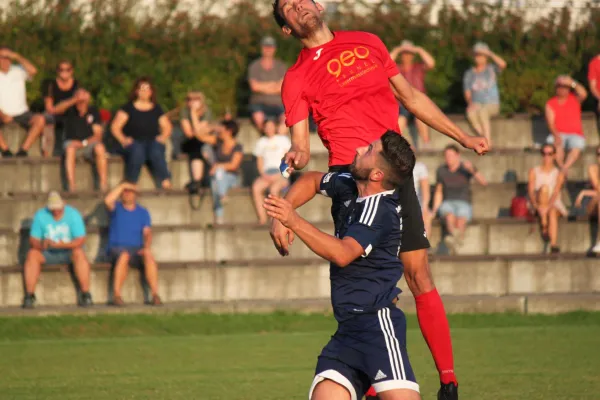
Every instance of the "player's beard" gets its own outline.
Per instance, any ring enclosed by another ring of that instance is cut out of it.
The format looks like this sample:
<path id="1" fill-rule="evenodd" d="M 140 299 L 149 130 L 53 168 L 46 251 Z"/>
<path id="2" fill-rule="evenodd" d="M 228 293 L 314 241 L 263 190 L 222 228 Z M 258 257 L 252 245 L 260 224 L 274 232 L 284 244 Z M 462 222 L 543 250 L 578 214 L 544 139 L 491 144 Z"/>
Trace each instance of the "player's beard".
<path id="1" fill-rule="evenodd" d="M 357 165 L 357 157 L 355 154 L 355 157 L 352 163 L 349 168 L 351 174 L 355 181 L 364 181 L 368 180 L 369 177 L 372 169 L 366 168 L 358 168 Z"/>
<path id="2" fill-rule="evenodd" d="M 311 14 L 304 19 L 293 32 L 294 36 L 300 39 L 304 39 L 309 37 L 319 30 L 323 25 L 324 21 L 319 14 Z"/>

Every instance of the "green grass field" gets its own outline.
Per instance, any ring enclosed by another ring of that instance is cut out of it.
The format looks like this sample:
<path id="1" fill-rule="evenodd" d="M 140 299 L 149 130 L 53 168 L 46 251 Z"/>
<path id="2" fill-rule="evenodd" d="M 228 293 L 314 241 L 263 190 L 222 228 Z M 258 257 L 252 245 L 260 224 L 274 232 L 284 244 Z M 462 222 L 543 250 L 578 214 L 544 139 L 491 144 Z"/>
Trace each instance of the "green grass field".
<path id="1" fill-rule="evenodd" d="M 306 399 L 317 355 L 335 329 L 332 316 L 279 314 L 263 315 L 163 315 L 110 315 L 90 317 L 22 317 L 0 318 L 0 399 L 111 399 L 225 399 L 229 400 Z M 557 316 L 486 315 L 458 315 L 450 316 L 461 399 L 598 400 L 600 396 L 600 313 L 574 313 Z M 434 399 L 437 388 L 437 374 L 414 317 L 410 315 L 408 339 L 410 357 L 421 386 L 423 399 Z"/>

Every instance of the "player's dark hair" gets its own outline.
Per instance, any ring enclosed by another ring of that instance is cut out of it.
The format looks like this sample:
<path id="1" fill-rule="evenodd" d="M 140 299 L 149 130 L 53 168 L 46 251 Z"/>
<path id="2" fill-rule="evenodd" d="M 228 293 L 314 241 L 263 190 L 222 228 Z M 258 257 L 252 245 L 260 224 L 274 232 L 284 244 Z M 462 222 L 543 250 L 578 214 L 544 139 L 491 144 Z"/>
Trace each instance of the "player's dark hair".
<path id="1" fill-rule="evenodd" d="M 222 122 L 221 120 L 221 124 L 226 130 L 230 131 L 233 137 L 236 137 L 239 131 L 239 126 L 236 121 L 232 120 L 223 120 Z"/>
<path id="2" fill-rule="evenodd" d="M 444 149 L 444 153 L 447 150 L 451 150 L 458 154 L 460 154 L 460 150 L 459 147 L 454 144 L 448 144 Z"/>
<path id="3" fill-rule="evenodd" d="M 388 168 L 386 168 L 384 180 L 382 183 L 383 187 L 389 190 L 399 187 L 406 179 L 412 175 L 416 159 L 413 151 L 407 140 L 400 134 L 389 129 L 381 138 L 382 148 L 381 155 L 387 164 Z"/>

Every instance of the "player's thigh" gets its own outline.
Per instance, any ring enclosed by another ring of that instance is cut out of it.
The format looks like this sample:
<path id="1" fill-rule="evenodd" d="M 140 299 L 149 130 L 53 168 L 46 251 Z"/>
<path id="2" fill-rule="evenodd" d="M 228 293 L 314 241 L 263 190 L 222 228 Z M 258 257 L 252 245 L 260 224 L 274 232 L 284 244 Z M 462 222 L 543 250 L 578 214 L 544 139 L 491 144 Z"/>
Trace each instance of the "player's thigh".
<path id="1" fill-rule="evenodd" d="M 379 400 L 419 400 L 422 398 L 418 392 L 408 389 L 397 389 L 379 393 L 377 393 Z"/>
<path id="2" fill-rule="evenodd" d="M 425 231 L 421 208 L 414 185 L 414 179 L 411 175 L 403 184 L 400 189 L 398 202 L 401 207 L 402 225 L 402 233 L 401 252 L 412 251 L 431 247 Z"/>
<path id="3" fill-rule="evenodd" d="M 365 376 L 353 368 L 339 360 L 320 355 L 318 361 L 314 378 L 309 391 L 309 399 L 316 400 L 360 400 L 368 388 L 369 384 Z M 337 347 L 330 342 L 322 352 L 336 352 Z"/>

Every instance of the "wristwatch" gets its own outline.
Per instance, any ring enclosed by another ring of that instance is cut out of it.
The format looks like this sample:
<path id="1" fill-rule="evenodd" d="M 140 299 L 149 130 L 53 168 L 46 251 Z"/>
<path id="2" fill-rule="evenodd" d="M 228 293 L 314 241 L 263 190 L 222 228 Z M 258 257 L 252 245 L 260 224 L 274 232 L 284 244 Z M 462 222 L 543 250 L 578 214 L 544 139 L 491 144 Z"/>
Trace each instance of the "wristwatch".
<path id="1" fill-rule="evenodd" d="M 571 84 L 572 89 L 575 89 L 577 85 L 577 82 L 575 81 L 574 80 Z"/>
<path id="2" fill-rule="evenodd" d="M 85 138 L 82 142 L 83 147 L 86 147 L 88 143 L 88 140 L 86 139 Z"/>

